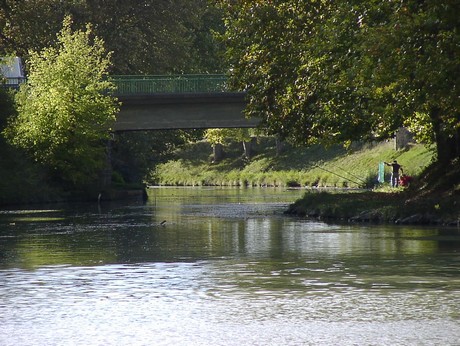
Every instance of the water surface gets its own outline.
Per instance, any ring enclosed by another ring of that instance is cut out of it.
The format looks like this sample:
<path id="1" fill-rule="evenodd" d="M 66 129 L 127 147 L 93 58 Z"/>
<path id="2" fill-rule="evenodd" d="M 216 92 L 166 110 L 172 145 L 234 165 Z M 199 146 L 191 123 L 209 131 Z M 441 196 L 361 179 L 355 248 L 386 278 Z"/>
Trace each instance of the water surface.
<path id="1" fill-rule="evenodd" d="M 150 190 L 148 203 L 65 205 L 0 211 L 0 345 L 459 345 L 460 333 L 460 232 L 456 229 L 354 225 L 334 225 L 282 215 L 287 205 L 303 194 L 299 190 L 196 188 L 164 188 Z"/>

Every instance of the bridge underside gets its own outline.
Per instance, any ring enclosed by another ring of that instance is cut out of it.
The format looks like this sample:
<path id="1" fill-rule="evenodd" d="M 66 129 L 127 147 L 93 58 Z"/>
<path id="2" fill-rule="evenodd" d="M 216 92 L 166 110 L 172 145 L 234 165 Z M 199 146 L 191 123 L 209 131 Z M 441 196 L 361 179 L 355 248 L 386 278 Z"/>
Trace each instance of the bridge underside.
<path id="1" fill-rule="evenodd" d="M 113 130 L 117 131 L 128 131 L 174 129 L 232 128 L 252 128 L 258 125 L 260 119 L 246 119 L 243 113 L 246 103 L 244 93 L 205 93 L 159 94 L 124 96 L 118 97 L 122 104 Z"/>

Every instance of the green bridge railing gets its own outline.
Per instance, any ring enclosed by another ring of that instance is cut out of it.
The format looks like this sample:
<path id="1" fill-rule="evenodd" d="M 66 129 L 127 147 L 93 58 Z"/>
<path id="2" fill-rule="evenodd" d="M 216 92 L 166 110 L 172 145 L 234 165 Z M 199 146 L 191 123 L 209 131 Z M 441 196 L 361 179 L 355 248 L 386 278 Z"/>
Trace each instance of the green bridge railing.
<path id="1" fill-rule="evenodd" d="M 112 75 L 108 78 L 114 82 L 116 89 L 115 94 L 120 96 L 127 95 L 165 93 L 190 93 L 213 92 L 223 92 L 230 91 L 227 84 L 227 76 L 218 74 L 203 74 L 199 75 Z M 0 87 L 11 88 L 18 89 L 20 84 L 26 81 L 26 78 L 9 78 L 5 80 L 0 80 Z"/>
<path id="2" fill-rule="evenodd" d="M 190 93 L 213 92 L 223 92 L 228 91 L 227 84 L 227 77 L 224 75 L 214 75 L 210 74 L 208 75 L 148 75 L 144 76 L 134 75 L 114 75 L 110 76 L 116 87 L 115 93 L 120 96 L 127 95 L 163 93 Z"/>

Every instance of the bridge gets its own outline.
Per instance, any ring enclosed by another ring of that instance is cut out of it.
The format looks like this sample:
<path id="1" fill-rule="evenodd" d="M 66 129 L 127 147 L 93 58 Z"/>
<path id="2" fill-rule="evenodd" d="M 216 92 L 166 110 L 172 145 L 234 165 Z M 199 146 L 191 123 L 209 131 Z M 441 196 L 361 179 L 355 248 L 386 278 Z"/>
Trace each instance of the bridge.
<path id="1" fill-rule="evenodd" d="M 252 128 L 258 125 L 259 119 L 245 118 L 243 111 L 246 105 L 245 93 L 228 91 L 227 80 L 224 75 L 171 75 L 169 76 L 110 76 L 116 87 L 115 94 L 121 102 L 121 108 L 114 126 L 114 131 L 126 131 L 172 129 L 241 128 Z"/>
<path id="2" fill-rule="evenodd" d="M 116 87 L 115 94 L 121 103 L 121 108 L 114 126 L 114 131 L 128 131 L 174 129 L 240 128 L 255 128 L 261 120 L 254 118 L 247 119 L 243 113 L 246 103 L 244 92 L 233 92 L 228 89 L 227 78 L 223 75 L 208 75 L 172 75 L 142 76 L 136 75 L 132 76 L 122 75 L 110 76 Z M 20 83 L 25 82 L 26 78 L 6 78 L 5 86 L 17 89 Z"/>

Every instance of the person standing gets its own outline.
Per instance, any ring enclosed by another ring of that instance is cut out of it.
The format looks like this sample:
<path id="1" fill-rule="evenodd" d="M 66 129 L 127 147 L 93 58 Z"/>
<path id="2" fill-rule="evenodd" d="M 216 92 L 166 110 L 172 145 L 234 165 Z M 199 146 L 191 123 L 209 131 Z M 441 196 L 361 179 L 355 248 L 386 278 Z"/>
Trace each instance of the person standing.
<path id="1" fill-rule="evenodd" d="M 391 182 L 391 186 L 394 187 L 398 187 L 399 185 L 399 173 L 400 171 L 402 175 L 403 174 L 403 170 L 402 166 L 398 164 L 397 160 L 394 160 L 393 163 L 389 163 L 385 162 L 384 161 L 385 165 L 390 166 L 392 167 Z"/>

